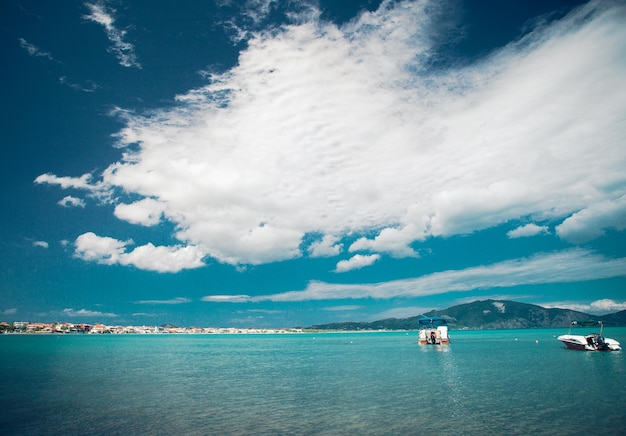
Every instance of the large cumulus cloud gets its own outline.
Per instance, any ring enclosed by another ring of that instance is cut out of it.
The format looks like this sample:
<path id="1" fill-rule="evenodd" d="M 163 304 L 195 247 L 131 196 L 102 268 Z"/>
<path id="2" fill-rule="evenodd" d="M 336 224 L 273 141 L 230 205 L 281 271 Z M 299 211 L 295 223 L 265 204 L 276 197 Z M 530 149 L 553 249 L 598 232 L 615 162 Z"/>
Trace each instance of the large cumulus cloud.
<path id="1" fill-rule="evenodd" d="M 197 267 L 206 256 L 231 264 L 262 264 L 312 254 L 336 255 L 344 246 L 338 242 L 347 234 L 353 237 L 349 252 L 386 253 L 397 257 L 417 255 L 410 245 L 429 237 L 469 233 L 523 217 L 564 221 L 556 233 L 576 241 L 602 234 L 604 226 L 624 229 L 623 199 L 626 192 L 626 86 L 626 29 L 624 4 L 594 2 L 469 66 L 430 71 L 426 62 L 433 49 L 426 2 L 384 2 L 380 8 L 339 27 L 310 14 L 296 24 L 253 34 L 234 69 L 211 76 L 210 84 L 177 97 L 179 106 L 143 115 L 128 115 L 126 127 L 118 133 L 118 145 L 126 149 L 123 158 L 109 166 L 101 175 L 72 178 L 44 174 L 37 181 L 101 192 L 120 190 L 135 197 L 135 201 L 118 199 L 114 215 L 133 224 L 151 226 L 165 219 L 175 224 L 176 247 L 143 246 L 126 253 L 127 243 L 90 234 L 77 240 L 77 251 L 83 258 L 159 270 L 163 264 L 151 259 L 177 259 L 176 268 Z"/>

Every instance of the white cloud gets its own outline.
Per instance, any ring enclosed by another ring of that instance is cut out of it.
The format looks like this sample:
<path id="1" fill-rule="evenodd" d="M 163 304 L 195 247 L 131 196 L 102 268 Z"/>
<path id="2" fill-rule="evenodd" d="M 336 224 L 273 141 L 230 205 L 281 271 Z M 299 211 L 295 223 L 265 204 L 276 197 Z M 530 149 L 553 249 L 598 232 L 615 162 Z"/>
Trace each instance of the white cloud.
<path id="1" fill-rule="evenodd" d="M 343 305 L 339 306 L 332 306 L 324 308 L 321 310 L 332 311 L 352 311 L 359 310 L 364 308 L 364 306 L 358 305 Z"/>
<path id="2" fill-rule="evenodd" d="M 253 310 L 242 311 L 238 311 L 235 313 L 259 313 L 271 315 L 280 314 L 284 313 L 283 311 L 279 310 L 256 309 L 251 309 Z"/>
<path id="3" fill-rule="evenodd" d="M 85 174 L 79 177 L 61 177 L 51 174 L 44 174 L 39 176 L 35 179 L 35 183 L 40 184 L 45 184 L 58 185 L 63 189 L 67 189 L 71 188 L 76 189 L 81 189 L 90 191 L 94 191 L 98 189 L 98 184 L 91 184 L 92 174 Z"/>
<path id="4" fill-rule="evenodd" d="M 540 226 L 534 223 L 530 223 L 525 225 L 517 227 L 517 228 L 507 232 L 507 237 L 511 239 L 521 238 L 534 236 L 542 234 L 546 234 L 549 232 L 547 226 Z"/>
<path id="5" fill-rule="evenodd" d="M 118 315 L 114 313 L 109 313 L 97 311 L 93 311 L 85 309 L 76 310 L 69 308 L 67 308 L 62 311 L 63 315 L 70 317 L 106 317 L 110 318 L 114 317 L 118 317 Z"/>
<path id="6" fill-rule="evenodd" d="M 100 86 L 94 82 L 89 80 L 84 84 L 76 83 L 71 81 L 65 76 L 61 76 L 58 82 L 69 87 L 76 90 L 90 93 L 96 91 Z"/>
<path id="7" fill-rule="evenodd" d="M 272 13 L 280 13 L 281 5 L 279 0 L 248 0 L 244 1 L 220 0 L 215 0 L 216 4 L 220 7 L 227 7 L 231 8 L 230 19 L 222 24 L 231 35 L 231 40 L 235 43 L 239 43 L 266 26 L 269 20 L 273 20 Z M 306 17 L 314 17 L 319 15 L 319 11 L 312 6 L 316 1 L 303 0 L 298 2 L 288 2 L 289 6 L 286 15 L 291 17 L 296 20 L 302 20 Z"/>
<path id="8" fill-rule="evenodd" d="M 183 304 L 191 302 L 191 300 L 187 298 L 183 297 L 175 297 L 177 298 L 166 300 L 145 300 L 137 301 L 136 304 L 157 305 L 172 305 Z"/>
<path id="9" fill-rule="evenodd" d="M 373 239 L 361 238 L 354 242 L 349 248 L 349 252 L 364 250 L 368 250 L 382 252 L 386 252 L 395 257 L 401 258 L 404 257 L 418 257 L 417 253 L 406 244 L 422 238 L 414 224 L 410 224 L 401 229 L 391 228 L 384 229 Z"/>
<path id="10" fill-rule="evenodd" d="M 65 197 L 57 203 L 60 205 L 66 207 L 79 207 L 83 208 L 87 205 L 86 204 L 84 200 L 76 197 L 70 196 L 65 196 Z"/>
<path id="11" fill-rule="evenodd" d="M 165 209 L 165 205 L 151 198 L 147 198 L 130 204 L 118 204 L 115 208 L 114 213 L 116 217 L 134 224 L 140 224 L 146 226 L 152 226 L 159 223 L 163 212 Z"/>
<path id="12" fill-rule="evenodd" d="M 338 237 L 331 235 L 324 235 L 321 240 L 316 241 L 310 244 L 308 248 L 309 253 L 311 257 L 330 257 L 338 255 L 341 251 L 343 246 L 339 241 Z"/>
<path id="13" fill-rule="evenodd" d="M 622 206 L 626 188 L 626 87 L 622 86 L 626 75 L 626 8 L 623 4 L 593 2 L 572 15 L 534 32 L 520 43 L 508 45 L 482 61 L 466 67 L 431 72 L 424 60 L 429 56 L 432 26 L 424 2 L 384 2 L 380 9 L 339 27 L 310 18 L 278 30 L 256 32 L 232 70 L 211 76 L 211 84 L 178 97 L 179 106 L 144 116 L 126 114 L 126 127 L 118 134 L 119 146 L 130 146 L 122 159 L 103 171 L 99 187 L 86 176 L 76 179 L 43 174 L 36 182 L 99 190 L 118 189 L 163 204 L 162 217 L 175 225 L 177 240 L 221 262 L 235 265 L 268 263 L 302 256 L 301 243 L 309 235 L 358 238 L 350 249 L 386 253 L 397 257 L 417 255 L 409 246 L 428 237 L 465 234 L 533 215 L 537 221 L 571 216 L 558 230 L 561 237 L 572 238 L 571 225 L 581 226 L 575 233 L 592 237 L 608 225 L 623 229 Z M 136 205 L 117 206 L 116 215 L 143 225 L 153 224 L 159 211 Z M 324 238 L 321 244 L 309 246 L 310 255 L 339 254 L 339 246 Z M 93 19 L 108 27 L 114 26 L 111 14 L 91 3 Z M 616 209 L 600 213 L 599 205 L 613 205 Z M 167 249 L 149 249 L 143 250 L 164 253 Z"/>
<path id="14" fill-rule="evenodd" d="M 589 311 L 592 313 L 609 313 L 613 312 L 626 310 L 626 301 L 620 303 L 615 301 L 611 299 L 602 299 L 591 302 Z"/>
<path id="15" fill-rule="evenodd" d="M 88 232 L 77 237 L 75 243 L 76 253 L 77 257 L 87 261 L 98 261 L 99 263 L 112 264 L 119 263 L 121 257 L 125 251 L 126 245 L 132 243 L 132 241 L 123 242 L 109 237 L 101 237 L 96 235 L 92 232 Z"/>
<path id="16" fill-rule="evenodd" d="M 381 258 L 380 254 L 367 255 L 363 255 L 357 254 L 347 260 L 343 260 L 338 262 L 334 271 L 338 273 L 346 272 L 351 270 L 358 269 L 371 265 Z"/>
<path id="17" fill-rule="evenodd" d="M 48 242 L 44 241 L 34 241 L 33 244 L 35 246 L 47 249 L 49 246 Z"/>
<path id="18" fill-rule="evenodd" d="M 134 248 L 131 252 L 126 251 L 127 246 L 133 243 L 133 240 L 121 241 L 108 237 L 96 236 L 92 231 L 79 236 L 75 242 L 76 256 L 87 261 L 95 261 L 99 263 L 112 265 L 117 264 L 136 267 L 140 269 L 161 272 L 176 272 L 186 269 L 198 268 L 204 265 L 202 261 L 204 255 L 196 246 L 155 246 L 150 243 Z"/>
<path id="19" fill-rule="evenodd" d="M 17 309 L 15 308 L 11 308 L 7 309 L 3 310 L 5 311 L 0 312 L 0 314 L 5 315 L 14 315 L 17 313 Z"/>
<path id="20" fill-rule="evenodd" d="M 157 247 L 150 243 L 137 247 L 132 251 L 121 256 L 120 263 L 123 265 L 132 265 L 140 269 L 162 272 L 168 272 L 172 273 L 180 271 L 184 269 L 191 269 L 204 266 L 203 259 L 204 255 L 196 246 L 174 246 L 170 247 L 162 246 Z"/>
<path id="21" fill-rule="evenodd" d="M 586 304 L 567 302 L 555 302 L 542 305 L 546 307 L 560 308 L 573 310 L 591 314 L 600 315 L 626 310 L 626 301 L 622 302 L 617 302 L 611 299 L 602 299 Z"/>
<path id="22" fill-rule="evenodd" d="M 27 51 L 30 56 L 37 57 L 42 57 L 52 61 L 56 61 L 53 56 L 49 53 L 41 50 L 39 48 L 22 38 L 18 39 L 21 47 Z"/>
<path id="23" fill-rule="evenodd" d="M 622 230 L 626 229 L 626 195 L 614 200 L 606 200 L 592 204 L 588 207 L 580 211 L 573 214 L 556 227 L 556 232 L 561 238 L 574 243 L 583 243 L 592 240 L 605 234 L 605 230 L 610 229 Z"/>
<path id="24" fill-rule="evenodd" d="M 82 16 L 87 19 L 103 26 L 109 40 L 113 44 L 110 49 L 116 56 L 121 66 L 128 67 L 132 67 L 141 68 L 141 64 L 138 62 L 133 45 L 125 40 L 127 31 L 119 29 L 115 25 L 115 10 L 107 6 L 106 0 L 102 0 L 94 3 L 85 2 L 85 6 L 89 9 L 89 14 Z"/>
<path id="25" fill-rule="evenodd" d="M 247 295 L 213 295 L 202 297 L 202 301 L 222 303 L 222 302 L 231 303 L 238 303 L 247 302 L 251 301 L 251 297 Z"/>
<path id="26" fill-rule="evenodd" d="M 372 298 L 377 299 L 388 299 L 402 297 L 417 297 L 455 292 L 461 292 L 479 289 L 505 288 L 523 285 L 532 285 L 548 283 L 567 283 L 594 280 L 615 277 L 626 276 L 626 258 L 609 259 L 584 249 L 573 249 L 500 262 L 489 265 L 472 267 L 466 269 L 438 272 L 415 278 L 370 284 L 336 284 L 313 281 L 302 291 L 295 291 L 252 298 L 252 301 L 295 301 Z"/>

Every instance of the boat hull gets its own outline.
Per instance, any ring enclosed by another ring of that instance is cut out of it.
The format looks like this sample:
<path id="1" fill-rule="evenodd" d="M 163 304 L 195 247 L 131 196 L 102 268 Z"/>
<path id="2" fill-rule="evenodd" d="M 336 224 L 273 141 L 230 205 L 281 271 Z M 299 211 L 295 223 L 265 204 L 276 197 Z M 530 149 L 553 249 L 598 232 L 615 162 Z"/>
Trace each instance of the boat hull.
<path id="1" fill-rule="evenodd" d="M 571 335 L 565 335 L 563 336 L 559 336 L 557 339 L 563 343 L 564 343 L 567 348 L 576 350 L 585 351 L 590 351 L 591 349 L 587 349 L 588 345 L 585 343 L 581 343 L 581 341 L 576 338 L 568 337 Z"/>
<path id="2" fill-rule="evenodd" d="M 568 335 L 559 336 L 557 339 L 566 345 L 566 347 L 570 349 L 582 351 L 617 351 L 621 350 L 621 346 L 619 342 L 610 338 L 602 338 L 602 344 L 590 339 L 597 338 L 597 335 L 590 335 L 586 336 L 578 335 Z"/>

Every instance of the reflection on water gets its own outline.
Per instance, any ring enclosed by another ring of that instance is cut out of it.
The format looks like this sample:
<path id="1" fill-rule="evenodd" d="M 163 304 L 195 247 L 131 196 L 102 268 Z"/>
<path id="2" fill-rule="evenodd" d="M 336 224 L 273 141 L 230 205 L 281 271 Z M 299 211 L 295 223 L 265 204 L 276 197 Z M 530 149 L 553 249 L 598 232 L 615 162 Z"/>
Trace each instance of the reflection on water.
<path id="1" fill-rule="evenodd" d="M 435 345 L 429 344 L 427 345 L 419 345 L 420 350 L 423 352 L 437 352 L 441 353 L 444 352 L 449 352 L 450 350 L 451 345 Z"/>

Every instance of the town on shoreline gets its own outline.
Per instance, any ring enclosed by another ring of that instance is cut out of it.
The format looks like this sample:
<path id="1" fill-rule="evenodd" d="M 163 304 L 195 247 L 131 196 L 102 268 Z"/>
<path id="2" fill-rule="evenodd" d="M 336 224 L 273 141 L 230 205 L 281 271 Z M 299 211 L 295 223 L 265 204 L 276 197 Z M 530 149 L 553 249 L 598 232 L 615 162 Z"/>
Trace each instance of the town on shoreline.
<path id="1" fill-rule="evenodd" d="M 105 325 L 100 323 L 92 324 L 80 323 L 76 324 L 67 322 L 47 323 L 29 322 L 17 321 L 12 323 L 0 322 L 0 334 L 277 334 L 281 333 L 285 334 L 300 333 L 311 331 L 306 329 L 298 328 L 239 328 L 231 327 L 227 328 L 205 327 L 179 327 L 167 324 L 159 326 L 121 326 L 117 325 L 113 326 Z"/>

